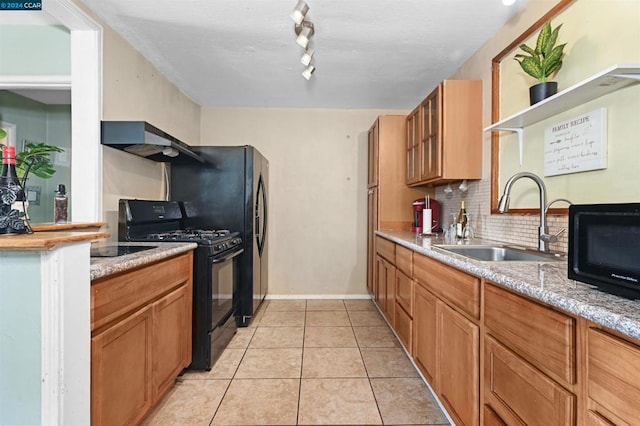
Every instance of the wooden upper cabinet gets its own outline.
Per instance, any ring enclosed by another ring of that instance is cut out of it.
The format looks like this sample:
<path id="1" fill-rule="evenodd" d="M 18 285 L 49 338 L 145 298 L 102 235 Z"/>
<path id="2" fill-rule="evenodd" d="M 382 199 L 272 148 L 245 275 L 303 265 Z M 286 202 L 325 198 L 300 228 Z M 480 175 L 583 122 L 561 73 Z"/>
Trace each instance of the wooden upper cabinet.
<path id="1" fill-rule="evenodd" d="M 379 169 L 379 120 L 376 120 L 374 124 L 370 129 L 368 133 L 368 187 L 370 188 L 378 185 Z"/>
<path id="2" fill-rule="evenodd" d="M 405 115 L 384 115 L 378 117 L 368 133 L 368 188 L 378 187 L 378 220 L 374 229 L 401 230 L 410 230 L 413 222 L 413 215 L 412 202 L 418 198 L 424 198 L 427 193 L 424 188 L 411 188 L 406 185 L 406 172 L 405 145 L 407 124 Z"/>
<path id="3" fill-rule="evenodd" d="M 420 181 L 421 170 L 420 165 L 420 125 L 420 108 L 418 107 L 407 116 L 407 133 L 406 137 L 407 163 L 407 169 L 406 182 L 409 184 L 416 183 Z"/>
<path id="4" fill-rule="evenodd" d="M 419 106 L 407 118 L 407 185 L 433 185 L 451 181 L 467 179 L 480 179 L 482 171 L 482 88 L 480 80 L 445 80 L 429 94 Z"/>
<path id="5" fill-rule="evenodd" d="M 420 108 L 421 123 L 420 142 L 420 149 L 421 157 L 420 164 L 421 168 L 419 181 L 427 181 L 435 179 L 441 176 L 442 172 L 441 139 L 441 121 L 439 118 L 441 113 L 442 85 L 440 85 L 421 103 Z"/>

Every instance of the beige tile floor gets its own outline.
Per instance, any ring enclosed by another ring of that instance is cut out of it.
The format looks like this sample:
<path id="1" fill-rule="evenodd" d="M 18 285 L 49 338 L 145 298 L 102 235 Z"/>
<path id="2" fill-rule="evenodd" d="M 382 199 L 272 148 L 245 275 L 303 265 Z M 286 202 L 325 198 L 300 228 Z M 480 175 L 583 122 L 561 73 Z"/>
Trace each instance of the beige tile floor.
<path id="1" fill-rule="evenodd" d="M 210 372 L 185 372 L 178 380 L 176 385 L 147 419 L 145 425 L 178 425 L 182 426 L 233 425 L 443 425 L 449 424 L 390 329 L 370 300 L 273 300 L 265 302 L 250 326 L 239 330 Z"/>

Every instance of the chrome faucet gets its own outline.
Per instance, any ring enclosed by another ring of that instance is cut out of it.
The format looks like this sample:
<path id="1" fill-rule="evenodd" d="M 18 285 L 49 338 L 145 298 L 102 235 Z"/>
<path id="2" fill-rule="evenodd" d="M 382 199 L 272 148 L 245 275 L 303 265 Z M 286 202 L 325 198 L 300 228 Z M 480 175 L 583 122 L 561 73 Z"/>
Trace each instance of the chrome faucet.
<path id="1" fill-rule="evenodd" d="M 512 186 L 518 180 L 525 177 L 534 181 L 537 185 L 539 189 L 540 209 L 540 221 L 538 231 L 538 250 L 542 252 L 548 252 L 549 250 L 548 244 L 552 241 L 554 236 L 548 234 L 546 215 L 548 207 L 546 200 L 547 196 L 546 186 L 541 178 L 535 174 L 528 172 L 522 172 L 514 175 L 507 180 L 503 194 L 499 200 L 498 209 L 499 213 L 504 213 L 508 211 L 509 207 L 509 198 Z M 555 239 L 557 242 L 557 234 Z"/>

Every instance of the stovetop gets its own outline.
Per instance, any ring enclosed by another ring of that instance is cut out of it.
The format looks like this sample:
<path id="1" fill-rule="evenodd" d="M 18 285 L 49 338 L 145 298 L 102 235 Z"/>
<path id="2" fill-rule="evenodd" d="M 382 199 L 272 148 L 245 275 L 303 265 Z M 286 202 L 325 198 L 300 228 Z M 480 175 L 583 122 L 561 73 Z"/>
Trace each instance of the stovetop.
<path id="1" fill-rule="evenodd" d="M 224 229 L 196 229 L 189 226 L 188 219 L 194 219 L 195 212 L 192 207 L 187 203 L 172 201 L 131 200 L 119 200 L 119 223 L 118 236 L 120 241 L 171 242 L 195 242 L 200 247 L 208 249 L 209 253 L 214 255 L 232 250 L 237 246 L 243 245 L 239 233 Z"/>

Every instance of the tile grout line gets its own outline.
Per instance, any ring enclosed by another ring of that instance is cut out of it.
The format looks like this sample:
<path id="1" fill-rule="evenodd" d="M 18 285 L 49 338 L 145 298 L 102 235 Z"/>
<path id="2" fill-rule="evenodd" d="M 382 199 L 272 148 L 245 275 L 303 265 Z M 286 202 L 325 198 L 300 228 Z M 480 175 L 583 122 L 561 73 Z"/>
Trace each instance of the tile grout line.
<path id="1" fill-rule="evenodd" d="M 301 395 L 302 389 L 302 373 L 304 365 L 305 335 L 306 337 L 306 325 L 307 307 L 308 301 L 305 300 L 304 321 L 303 325 L 302 348 L 301 354 L 300 373 L 298 392 L 297 406 L 296 415 L 296 425 L 299 425 L 300 417 L 300 404 L 302 393 Z"/>

